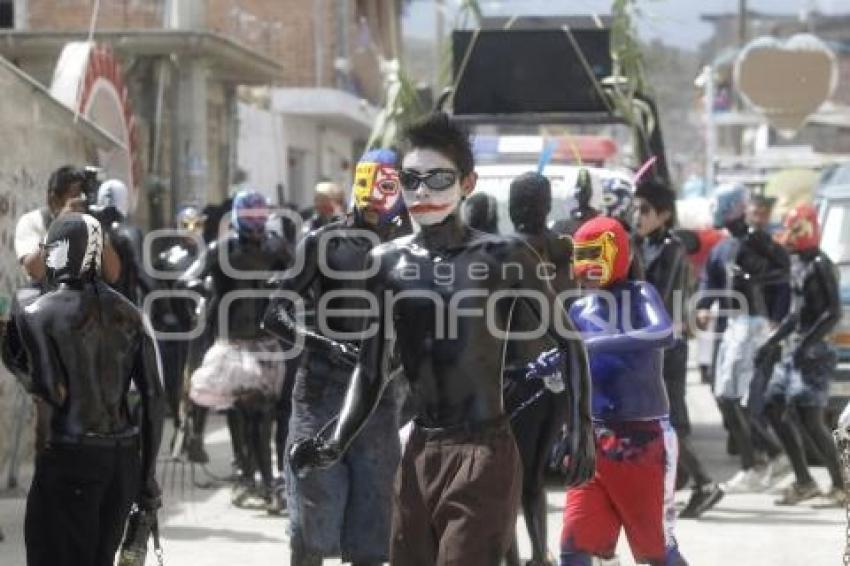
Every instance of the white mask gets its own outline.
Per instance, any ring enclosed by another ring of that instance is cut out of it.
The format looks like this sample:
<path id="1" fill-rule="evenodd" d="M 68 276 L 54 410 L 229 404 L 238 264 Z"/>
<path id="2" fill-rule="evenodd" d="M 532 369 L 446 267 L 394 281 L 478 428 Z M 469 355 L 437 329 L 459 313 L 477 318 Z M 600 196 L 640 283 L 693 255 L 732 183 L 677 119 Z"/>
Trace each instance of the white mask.
<path id="1" fill-rule="evenodd" d="M 443 190 L 432 190 L 424 182 L 420 182 L 416 190 L 410 191 L 403 187 L 402 193 L 407 208 L 414 223 L 421 226 L 428 226 L 440 223 L 457 210 L 462 198 L 462 191 L 460 183 L 460 173 L 458 172 L 456 182 L 450 187 Z M 425 174 L 435 169 L 446 169 L 457 170 L 456 165 L 450 160 L 439 152 L 425 148 L 416 148 L 405 155 L 402 165 L 403 169 L 415 171 L 420 174 Z"/>

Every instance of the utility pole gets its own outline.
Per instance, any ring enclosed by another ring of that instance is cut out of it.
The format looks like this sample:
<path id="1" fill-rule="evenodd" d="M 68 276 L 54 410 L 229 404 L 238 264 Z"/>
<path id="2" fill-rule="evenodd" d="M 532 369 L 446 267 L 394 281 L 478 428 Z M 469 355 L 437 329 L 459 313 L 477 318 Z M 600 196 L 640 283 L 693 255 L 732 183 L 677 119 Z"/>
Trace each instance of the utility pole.
<path id="1" fill-rule="evenodd" d="M 738 21 L 738 41 L 739 47 L 743 47 L 747 43 L 748 29 L 748 17 L 747 0 L 739 0 Z"/>
<path id="2" fill-rule="evenodd" d="M 445 35 L 445 26 L 444 13 L 445 7 L 444 0 L 435 0 L 434 4 L 435 8 L 436 35 L 435 39 L 433 89 L 435 101 L 440 94 L 443 86 L 441 83 L 442 77 L 442 60 Z"/>

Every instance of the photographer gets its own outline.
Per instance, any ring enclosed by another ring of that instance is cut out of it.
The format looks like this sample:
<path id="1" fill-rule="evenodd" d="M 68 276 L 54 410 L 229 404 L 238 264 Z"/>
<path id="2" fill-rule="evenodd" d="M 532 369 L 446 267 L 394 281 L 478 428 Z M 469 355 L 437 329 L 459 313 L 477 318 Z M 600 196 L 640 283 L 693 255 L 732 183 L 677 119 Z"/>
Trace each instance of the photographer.
<path id="1" fill-rule="evenodd" d="M 43 281 L 46 273 L 45 259 L 41 247 L 50 225 L 55 218 L 67 212 L 85 212 L 87 203 L 86 195 L 87 173 L 72 166 L 66 165 L 55 170 L 51 175 L 48 182 L 47 205 L 24 214 L 16 223 L 14 245 L 16 256 L 30 279 L 37 284 Z M 108 282 L 113 283 L 119 278 L 121 271 L 121 262 L 112 245 L 108 241 L 104 247 L 103 262 L 103 277 Z"/>

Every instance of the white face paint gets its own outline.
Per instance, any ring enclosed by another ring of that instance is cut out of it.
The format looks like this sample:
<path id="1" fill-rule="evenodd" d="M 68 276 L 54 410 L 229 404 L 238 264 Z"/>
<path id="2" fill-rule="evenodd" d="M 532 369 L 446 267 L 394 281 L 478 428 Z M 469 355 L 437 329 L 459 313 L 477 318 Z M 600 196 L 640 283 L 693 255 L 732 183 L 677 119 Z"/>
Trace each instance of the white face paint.
<path id="1" fill-rule="evenodd" d="M 421 182 L 416 190 L 410 191 L 403 187 L 402 193 L 406 205 L 411 217 L 416 224 L 426 226 L 438 224 L 442 222 L 451 214 L 456 211 L 461 201 L 462 193 L 460 182 L 460 173 L 458 173 L 455 183 L 447 189 L 436 191 L 428 187 L 425 183 Z M 420 174 L 425 174 L 434 169 L 448 169 L 457 170 L 455 164 L 439 152 L 425 148 L 416 148 L 405 155 L 402 165 L 403 169 L 415 171 Z"/>

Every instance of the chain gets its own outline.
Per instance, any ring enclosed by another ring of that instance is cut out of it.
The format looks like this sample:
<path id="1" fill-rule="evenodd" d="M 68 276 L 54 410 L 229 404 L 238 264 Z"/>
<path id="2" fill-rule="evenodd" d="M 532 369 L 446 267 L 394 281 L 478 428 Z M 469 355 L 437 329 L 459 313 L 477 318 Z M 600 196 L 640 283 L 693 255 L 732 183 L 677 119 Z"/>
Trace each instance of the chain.
<path id="1" fill-rule="evenodd" d="M 845 494 L 845 513 L 846 517 L 845 532 L 846 539 L 843 560 L 844 566 L 850 566 L 850 440 L 840 438 L 836 433 L 835 439 L 842 466 Z"/>

